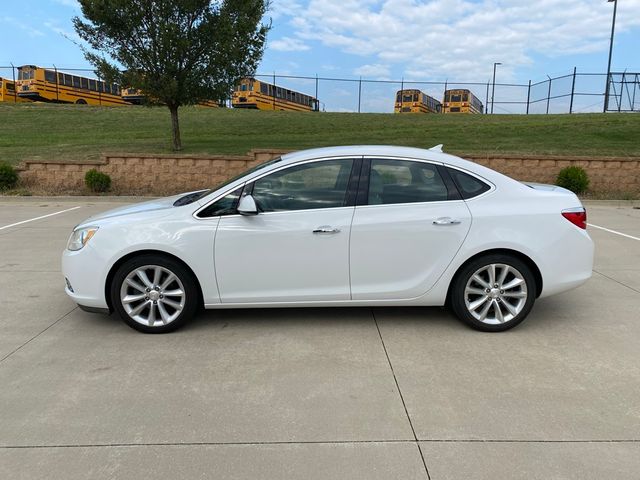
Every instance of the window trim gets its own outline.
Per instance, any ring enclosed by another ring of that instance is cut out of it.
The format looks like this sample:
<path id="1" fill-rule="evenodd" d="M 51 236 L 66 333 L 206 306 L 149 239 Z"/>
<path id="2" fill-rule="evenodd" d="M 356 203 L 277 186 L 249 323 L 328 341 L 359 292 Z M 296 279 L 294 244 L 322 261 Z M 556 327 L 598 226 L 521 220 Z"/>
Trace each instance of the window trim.
<path id="1" fill-rule="evenodd" d="M 288 213 L 305 212 L 334 209 L 339 208 L 355 208 L 355 201 L 350 201 L 349 193 L 355 178 L 360 179 L 360 175 L 359 168 L 356 168 L 356 164 L 362 165 L 362 155 L 341 155 L 339 156 L 323 157 L 312 159 L 304 160 L 289 164 L 281 165 L 277 168 L 264 172 L 255 178 L 247 179 L 241 178 L 242 182 L 218 195 L 196 210 L 192 215 L 196 220 L 202 220 L 219 219 L 223 217 L 243 216 L 239 214 L 231 214 L 220 216 L 206 217 L 202 218 L 197 215 L 210 205 L 237 189 L 242 187 L 241 197 L 245 192 L 245 188 L 252 192 L 254 183 L 264 177 L 273 173 L 289 168 L 305 164 L 333 160 L 353 160 L 353 164 L 348 183 L 345 197 L 347 205 L 339 207 L 327 207 L 311 209 L 297 210 L 287 210 L 272 212 L 260 212 L 260 215 L 267 215 Z M 356 188 L 356 196 L 358 191 Z"/>

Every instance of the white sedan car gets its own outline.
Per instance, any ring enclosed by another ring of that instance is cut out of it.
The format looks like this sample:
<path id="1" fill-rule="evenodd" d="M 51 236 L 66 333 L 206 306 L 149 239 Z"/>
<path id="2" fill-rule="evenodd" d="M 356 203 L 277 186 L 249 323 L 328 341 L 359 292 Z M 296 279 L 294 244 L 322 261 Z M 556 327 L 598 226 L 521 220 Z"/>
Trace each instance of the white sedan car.
<path id="1" fill-rule="evenodd" d="M 536 298 L 567 291 L 585 282 L 592 274 L 594 245 L 586 230 L 586 212 L 576 195 L 559 187 L 520 183 L 495 171 L 442 152 L 439 146 L 429 150 L 386 146 L 349 146 L 317 149 L 288 154 L 258 166 L 213 190 L 194 192 L 117 209 L 87 219 L 74 229 L 62 258 L 67 293 L 83 310 L 117 312 L 129 326 L 146 333 L 172 332 L 195 315 L 199 308 L 342 306 L 449 306 L 459 318 L 480 331 L 502 331 L 517 325 L 529 314 Z"/>

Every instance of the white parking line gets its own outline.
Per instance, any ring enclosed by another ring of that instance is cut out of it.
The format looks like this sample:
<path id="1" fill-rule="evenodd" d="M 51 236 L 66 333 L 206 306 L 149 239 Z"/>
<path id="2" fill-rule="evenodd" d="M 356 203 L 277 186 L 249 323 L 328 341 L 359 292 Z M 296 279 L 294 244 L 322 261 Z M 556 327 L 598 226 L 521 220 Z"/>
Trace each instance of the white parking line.
<path id="1" fill-rule="evenodd" d="M 7 225 L 0 227 L 0 230 L 6 229 L 12 227 L 26 223 L 34 221 L 53 216 L 74 210 L 81 208 L 81 206 L 77 206 L 71 208 L 60 211 L 45 215 L 22 221 Z"/>
<path id="2" fill-rule="evenodd" d="M 591 227 L 599 229 L 615 234 L 628 238 L 635 240 L 640 241 L 640 238 L 623 233 L 603 227 L 589 223 L 587 224 L 590 228 Z"/>

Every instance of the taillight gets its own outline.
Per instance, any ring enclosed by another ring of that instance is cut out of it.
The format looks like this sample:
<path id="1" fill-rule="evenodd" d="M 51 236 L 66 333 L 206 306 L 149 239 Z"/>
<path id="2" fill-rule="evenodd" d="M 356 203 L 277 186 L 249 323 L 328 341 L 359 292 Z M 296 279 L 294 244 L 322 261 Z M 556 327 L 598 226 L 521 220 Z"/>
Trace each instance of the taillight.
<path id="1" fill-rule="evenodd" d="M 578 227 L 582 229 L 586 229 L 587 225 L 587 214 L 585 209 L 581 207 L 570 209 L 562 210 L 562 216 Z"/>

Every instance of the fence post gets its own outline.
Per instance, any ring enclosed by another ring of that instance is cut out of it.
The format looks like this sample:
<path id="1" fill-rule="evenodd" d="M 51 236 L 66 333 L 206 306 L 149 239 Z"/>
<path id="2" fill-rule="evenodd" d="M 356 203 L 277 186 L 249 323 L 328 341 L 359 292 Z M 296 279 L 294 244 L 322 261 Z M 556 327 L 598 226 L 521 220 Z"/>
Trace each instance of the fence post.
<path id="1" fill-rule="evenodd" d="M 635 76 L 635 77 L 633 85 L 634 85 L 633 90 L 633 95 L 631 103 L 631 109 L 632 113 L 634 111 L 636 94 L 636 88 L 639 82 L 639 78 L 637 73 Z"/>
<path id="2" fill-rule="evenodd" d="M 56 102 L 59 102 L 59 84 L 57 67 L 53 64 L 55 74 L 56 88 Z"/>
<path id="3" fill-rule="evenodd" d="M 531 82 L 531 79 L 530 81 L 529 79 L 528 84 L 527 103 L 526 108 L 526 112 L 527 116 L 529 114 L 530 102 Z"/>
<path id="4" fill-rule="evenodd" d="M 315 97 L 319 104 L 318 93 L 318 76 L 316 72 L 315 79 Z"/>
<path id="5" fill-rule="evenodd" d="M 272 110 L 276 111 L 276 98 L 277 94 L 276 79 L 276 75 L 274 70 L 273 75 L 273 95 Z"/>
<path id="6" fill-rule="evenodd" d="M 570 103 L 569 114 L 572 114 L 572 110 L 574 99 L 575 86 L 576 76 L 577 67 L 574 66 L 571 94 Z"/>
<path id="7" fill-rule="evenodd" d="M 622 78 L 620 81 L 620 100 L 618 103 L 618 114 L 622 108 L 622 97 L 624 94 L 624 88 L 626 85 L 626 81 L 627 71 L 625 68 L 625 70 L 622 74 Z"/>
<path id="8" fill-rule="evenodd" d="M 549 79 L 549 85 L 547 98 L 546 113 L 547 115 L 549 112 L 549 108 L 551 91 L 552 79 L 547 74 L 547 76 Z"/>
<path id="9" fill-rule="evenodd" d="M 360 75 L 359 79 L 358 98 L 358 113 L 361 113 L 361 92 L 362 82 L 362 78 Z"/>
<path id="10" fill-rule="evenodd" d="M 403 113 L 402 111 L 403 109 L 402 104 L 403 104 L 403 100 L 404 92 L 403 94 L 404 86 L 404 81 L 403 76 L 401 80 L 400 99 L 400 105 L 398 113 Z"/>
<path id="11" fill-rule="evenodd" d="M 486 95 L 485 100 L 484 113 L 487 114 L 488 112 L 488 105 L 489 89 L 490 81 L 488 81 L 486 87 Z"/>
<path id="12" fill-rule="evenodd" d="M 12 69 L 12 75 L 14 87 L 14 95 L 13 93 L 14 99 L 14 103 L 17 103 L 17 87 L 15 75 L 15 68 L 12 62 L 10 62 Z"/>
<path id="13" fill-rule="evenodd" d="M 445 113 L 444 102 L 446 98 L 446 94 L 448 85 L 448 79 L 446 79 L 444 84 L 443 101 L 443 108 L 441 109 L 441 113 Z"/>

